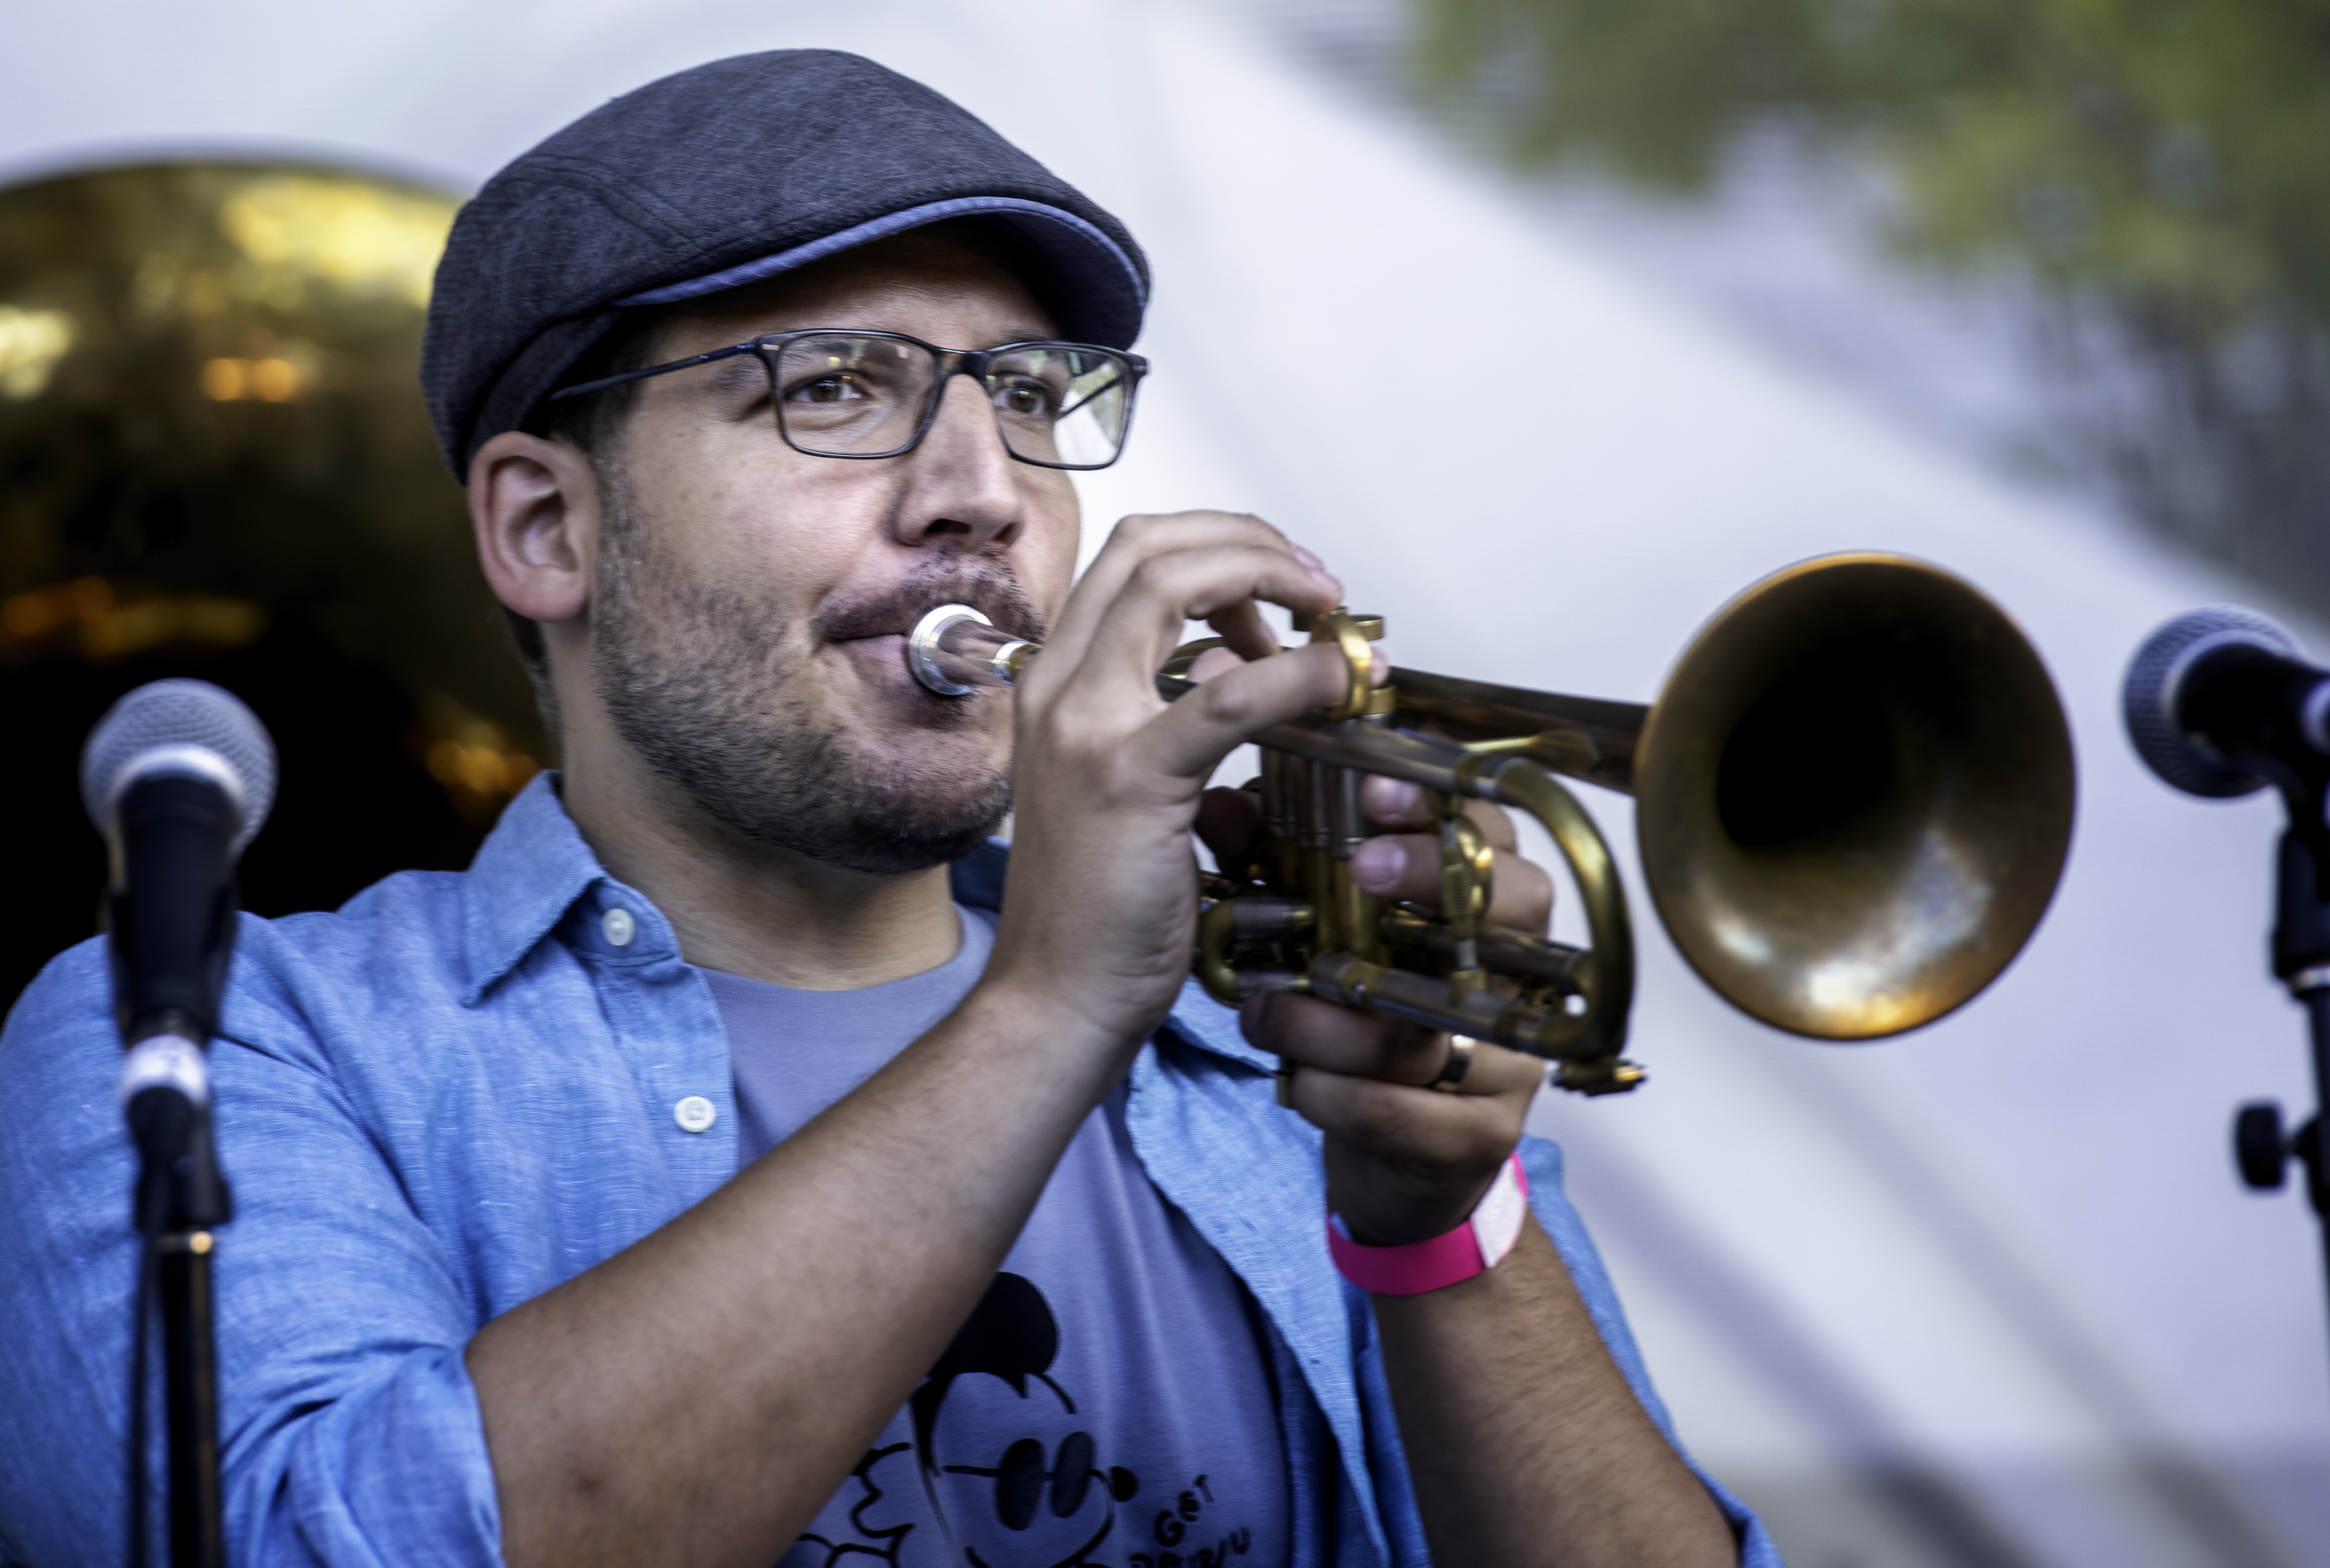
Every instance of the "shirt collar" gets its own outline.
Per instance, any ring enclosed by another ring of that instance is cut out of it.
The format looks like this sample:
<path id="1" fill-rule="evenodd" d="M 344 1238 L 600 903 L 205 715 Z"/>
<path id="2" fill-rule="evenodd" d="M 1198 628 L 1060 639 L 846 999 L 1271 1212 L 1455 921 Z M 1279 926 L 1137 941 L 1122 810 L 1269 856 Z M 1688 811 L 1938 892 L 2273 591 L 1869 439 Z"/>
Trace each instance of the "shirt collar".
<path id="1" fill-rule="evenodd" d="M 557 790 L 558 772 L 545 770 L 529 782 L 504 810 L 464 878 L 462 899 L 464 952 L 469 978 L 462 1003 L 473 1006 L 493 985 L 516 967 L 606 873 L 566 812 Z M 1236 1012 L 1213 1001 L 1193 979 L 1185 984 L 1165 1025 L 1188 1044 L 1266 1072 L 1275 1067 L 1277 1059 L 1246 1042 Z M 999 907 L 1009 846 L 991 839 L 952 865 L 953 896 L 968 906 L 993 911 Z"/>
<path id="2" fill-rule="evenodd" d="M 475 1006 L 488 989 L 515 968 L 605 873 L 564 808 L 557 791 L 558 772 L 546 770 L 536 775 L 506 808 L 464 877 L 461 895 L 464 954 L 469 981 L 461 997 L 465 1006 Z"/>

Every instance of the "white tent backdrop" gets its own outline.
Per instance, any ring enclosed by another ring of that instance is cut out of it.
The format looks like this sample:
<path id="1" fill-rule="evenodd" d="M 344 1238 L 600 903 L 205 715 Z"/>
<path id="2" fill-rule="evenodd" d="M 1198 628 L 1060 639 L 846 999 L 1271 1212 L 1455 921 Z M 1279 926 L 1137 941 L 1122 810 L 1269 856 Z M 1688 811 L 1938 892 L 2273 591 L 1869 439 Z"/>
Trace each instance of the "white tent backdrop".
<path id="1" fill-rule="evenodd" d="M 2144 774 L 2118 733 L 2116 682 L 2128 651 L 2170 613 L 2246 593 L 2098 516 L 2018 488 L 1770 362 L 1558 238 L 1492 178 L 1448 159 L 1411 128 L 1337 99 L 1256 44 L 1234 16 L 1164 0 L 861 0 L 851 7 L 613 0 L 391 0 L 362 7 L 232 0 L 197 8 L 107 1 L 16 15 L 0 67 L 0 178 L 176 151 L 291 151 L 421 173 L 464 186 L 592 104 L 669 70 L 746 49 L 819 43 L 866 52 L 952 94 L 1124 216 L 1151 251 L 1160 283 L 1144 350 L 1157 364 L 1126 461 L 1084 482 L 1092 545 L 1118 514 L 1206 505 L 1259 511 L 1317 549 L 1390 625 L 1396 660 L 1511 683 L 1641 700 L 1705 615 L 1766 571 L 1834 548 L 1900 549 L 1950 566 L 2000 600 L 2033 636 L 2064 694 L 2079 752 L 2081 819 L 2065 884 L 2032 946 L 1993 991 L 1946 1022 L 1895 1044 L 1844 1049 L 1788 1040 L 1732 1014 L 1685 970 L 1640 901 L 1644 970 L 1634 1046 L 1653 1082 L 1629 1099 L 1541 1102 L 1688 1442 L 1763 1507 L 1801 1565 L 2330 1565 L 2330 1365 L 2314 1223 L 2298 1198 L 2242 1193 L 2226 1152 L 2231 1106 L 2259 1095 L 2308 1108 L 2300 1017 L 2262 972 L 2274 804 L 2188 801 Z M 1625 803 L 1587 791 L 1637 890 Z M 1409 421 L 1411 374 L 1444 406 L 1462 377 L 1463 418 Z"/>

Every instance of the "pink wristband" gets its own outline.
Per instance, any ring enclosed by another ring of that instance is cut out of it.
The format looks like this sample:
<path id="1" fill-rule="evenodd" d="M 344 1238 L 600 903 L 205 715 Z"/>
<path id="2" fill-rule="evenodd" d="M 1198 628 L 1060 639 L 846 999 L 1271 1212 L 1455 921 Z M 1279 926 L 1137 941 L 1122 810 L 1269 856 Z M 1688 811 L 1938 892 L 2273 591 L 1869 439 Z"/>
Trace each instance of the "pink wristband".
<path id="1" fill-rule="evenodd" d="M 1413 1295 L 1437 1289 L 1473 1277 L 1501 1261 L 1516 1243 L 1527 1214 L 1528 1181 L 1517 1153 L 1510 1157 L 1467 1221 L 1452 1231 L 1420 1242 L 1388 1247 L 1365 1246 L 1343 1234 L 1330 1214 L 1327 1229 L 1331 1254 L 1340 1272 L 1350 1282 L 1378 1295 Z"/>

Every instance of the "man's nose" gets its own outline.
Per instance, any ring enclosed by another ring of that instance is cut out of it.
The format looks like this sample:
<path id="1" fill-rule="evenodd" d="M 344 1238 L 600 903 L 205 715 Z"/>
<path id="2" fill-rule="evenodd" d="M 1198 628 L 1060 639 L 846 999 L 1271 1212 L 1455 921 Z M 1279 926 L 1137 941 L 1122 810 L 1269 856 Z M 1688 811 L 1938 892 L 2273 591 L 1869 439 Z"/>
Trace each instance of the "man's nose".
<path id="1" fill-rule="evenodd" d="M 948 377 L 931 428 L 911 458 L 914 477 L 899 523 L 907 543 L 919 544 L 945 537 L 961 548 L 978 549 L 1010 543 L 1019 529 L 1025 505 L 1016 469 L 1019 467 L 1004 445 L 986 390 L 971 375 L 958 374 Z"/>

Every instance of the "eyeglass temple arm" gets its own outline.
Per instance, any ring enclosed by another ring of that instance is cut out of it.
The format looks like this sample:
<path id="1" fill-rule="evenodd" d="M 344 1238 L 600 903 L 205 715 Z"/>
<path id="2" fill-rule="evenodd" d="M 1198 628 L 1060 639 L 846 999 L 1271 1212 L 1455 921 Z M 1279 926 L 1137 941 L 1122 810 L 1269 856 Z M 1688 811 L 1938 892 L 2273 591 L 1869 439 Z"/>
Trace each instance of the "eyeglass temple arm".
<path id="1" fill-rule="evenodd" d="M 1123 383 L 1122 376 L 1116 376 L 1094 390 L 1084 398 L 1062 410 L 1056 418 L 1064 420 L 1099 397 Z"/>
<path id="2" fill-rule="evenodd" d="M 591 381 L 554 392 L 545 401 L 558 401 L 627 383 L 755 351 L 759 345 L 757 341 L 720 348 L 679 360 Z"/>

